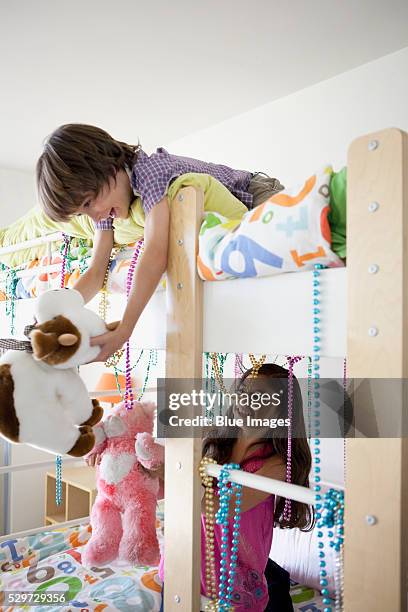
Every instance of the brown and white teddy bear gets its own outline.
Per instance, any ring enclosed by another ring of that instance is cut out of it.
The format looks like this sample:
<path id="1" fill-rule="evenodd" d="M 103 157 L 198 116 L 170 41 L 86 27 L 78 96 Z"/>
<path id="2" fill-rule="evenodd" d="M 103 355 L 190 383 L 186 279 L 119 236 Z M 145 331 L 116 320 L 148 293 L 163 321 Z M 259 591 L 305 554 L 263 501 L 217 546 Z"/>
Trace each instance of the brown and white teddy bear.
<path id="1" fill-rule="evenodd" d="M 83 298 L 77 290 L 60 289 L 46 292 L 37 298 L 34 312 L 37 323 L 30 334 L 33 353 L 10 349 L 0 359 L 0 435 L 14 443 L 24 443 L 60 455 L 66 454 L 77 457 L 87 454 L 94 447 L 95 437 L 91 427 L 102 419 L 103 411 L 98 402 L 90 399 L 87 389 L 78 372 L 77 367 L 93 360 L 100 350 L 98 346 L 90 347 L 90 338 L 114 328 L 118 323 L 108 325 L 95 313 L 85 308 Z"/>

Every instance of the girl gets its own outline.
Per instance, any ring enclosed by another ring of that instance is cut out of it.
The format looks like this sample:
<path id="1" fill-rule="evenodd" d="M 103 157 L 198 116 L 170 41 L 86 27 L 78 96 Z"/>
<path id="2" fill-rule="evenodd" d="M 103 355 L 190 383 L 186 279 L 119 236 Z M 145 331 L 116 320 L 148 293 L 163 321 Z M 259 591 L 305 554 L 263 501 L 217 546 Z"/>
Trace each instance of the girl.
<path id="1" fill-rule="evenodd" d="M 285 499 L 256 490 L 244 487 L 242 491 L 241 517 L 237 565 L 231 602 L 235 612 L 247 611 L 256 612 L 270 611 L 285 612 L 293 609 L 290 599 L 288 577 L 281 568 L 269 560 L 274 525 L 284 528 L 298 527 L 302 530 L 310 530 L 313 525 L 313 510 L 306 505 L 292 500 L 290 517 L 284 513 Z M 223 429 L 213 428 L 203 442 L 203 457 L 211 457 L 219 464 L 238 463 L 242 470 L 285 481 L 288 456 L 287 431 L 270 436 L 275 430 L 267 429 L 254 431 L 245 427 L 228 427 Z M 228 410 L 229 414 L 237 419 L 246 417 L 287 419 L 288 402 L 288 370 L 276 364 L 264 364 L 259 370 L 256 379 L 251 378 L 252 369 L 245 372 L 238 385 L 238 392 L 250 395 L 267 392 L 270 397 L 277 393 L 281 399 L 278 407 L 265 406 L 256 411 L 239 405 Z M 297 379 L 293 376 L 293 404 L 291 458 L 291 482 L 303 486 L 308 486 L 311 466 L 311 454 L 306 438 L 303 416 L 301 391 Z M 215 524 L 214 532 L 216 583 L 219 584 L 221 528 Z M 205 518 L 203 513 L 201 535 L 202 547 L 201 592 L 206 595 L 205 564 Z M 163 558 L 158 569 L 163 581 Z M 215 513 L 218 509 L 218 501 L 215 495 Z"/>

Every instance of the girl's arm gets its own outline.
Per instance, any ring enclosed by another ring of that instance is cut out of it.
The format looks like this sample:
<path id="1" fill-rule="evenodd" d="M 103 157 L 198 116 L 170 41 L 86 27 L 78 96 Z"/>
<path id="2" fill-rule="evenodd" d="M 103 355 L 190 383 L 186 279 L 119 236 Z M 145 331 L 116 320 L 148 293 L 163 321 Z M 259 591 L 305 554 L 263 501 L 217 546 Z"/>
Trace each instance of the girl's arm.
<path id="1" fill-rule="evenodd" d="M 113 245 L 113 230 L 96 230 L 94 240 L 93 252 L 89 268 L 81 277 L 74 286 L 74 289 L 78 290 L 83 296 L 85 303 L 91 300 L 102 287 L 111 252 Z"/>
<path id="2" fill-rule="evenodd" d="M 168 241 L 169 225 L 169 206 L 167 196 L 157 203 L 146 217 L 144 237 L 145 247 L 140 262 L 136 265 L 132 289 L 121 323 L 116 330 L 90 339 L 92 346 L 99 345 L 101 350 L 95 361 L 104 361 L 125 343 L 129 339 L 140 316 L 156 288 L 167 266 Z"/>
<path id="3" fill-rule="evenodd" d="M 262 468 L 255 473 L 255 474 L 271 478 L 277 480 L 285 480 L 286 476 L 286 466 L 280 457 L 272 456 L 266 460 Z M 268 498 L 272 494 L 247 487 L 242 487 L 242 494 L 241 511 L 244 512 L 251 509 Z M 219 507 L 218 496 L 214 495 L 214 509 L 216 513 Z M 234 496 L 233 498 L 233 502 L 230 507 L 230 516 L 233 517 L 233 507 L 235 507 Z M 202 512 L 205 513 L 205 498 L 202 499 Z"/>

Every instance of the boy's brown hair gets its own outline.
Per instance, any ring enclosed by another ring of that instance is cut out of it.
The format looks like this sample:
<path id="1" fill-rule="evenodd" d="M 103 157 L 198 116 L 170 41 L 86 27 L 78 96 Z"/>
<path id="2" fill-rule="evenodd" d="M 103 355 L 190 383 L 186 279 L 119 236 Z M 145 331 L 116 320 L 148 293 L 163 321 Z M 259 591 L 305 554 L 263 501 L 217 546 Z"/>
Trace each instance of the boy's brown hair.
<path id="1" fill-rule="evenodd" d="M 80 124 L 65 124 L 56 129 L 45 141 L 44 150 L 37 163 L 36 170 L 37 187 L 41 204 L 47 216 L 56 221 L 66 221 L 77 211 L 87 197 L 97 197 L 103 187 L 109 183 L 110 178 L 114 178 L 119 170 L 127 168 L 131 169 L 134 163 L 136 154 L 140 146 L 132 146 L 111 137 L 106 131 L 90 125 Z"/>

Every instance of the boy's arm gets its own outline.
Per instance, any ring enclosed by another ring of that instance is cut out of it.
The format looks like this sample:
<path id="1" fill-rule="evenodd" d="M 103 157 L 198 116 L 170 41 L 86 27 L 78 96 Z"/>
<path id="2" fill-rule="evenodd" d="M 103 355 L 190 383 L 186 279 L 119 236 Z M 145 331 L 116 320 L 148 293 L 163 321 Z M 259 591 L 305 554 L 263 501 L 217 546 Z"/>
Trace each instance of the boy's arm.
<path id="1" fill-rule="evenodd" d="M 169 206 L 167 197 L 165 197 L 155 205 L 146 217 L 144 235 L 144 241 L 145 245 L 143 254 L 135 270 L 132 290 L 121 323 L 115 331 L 109 332 L 91 339 L 91 346 L 99 345 L 102 349 L 94 361 L 104 361 L 125 343 L 129 339 L 140 316 L 155 290 L 167 266 L 168 241 L 169 225 Z"/>
<path id="2" fill-rule="evenodd" d="M 81 277 L 74 286 L 74 289 L 78 290 L 83 296 L 85 303 L 91 300 L 102 287 L 113 244 L 113 230 L 97 230 L 95 233 L 93 251 L 90 265 L 87 271 Z"/>

